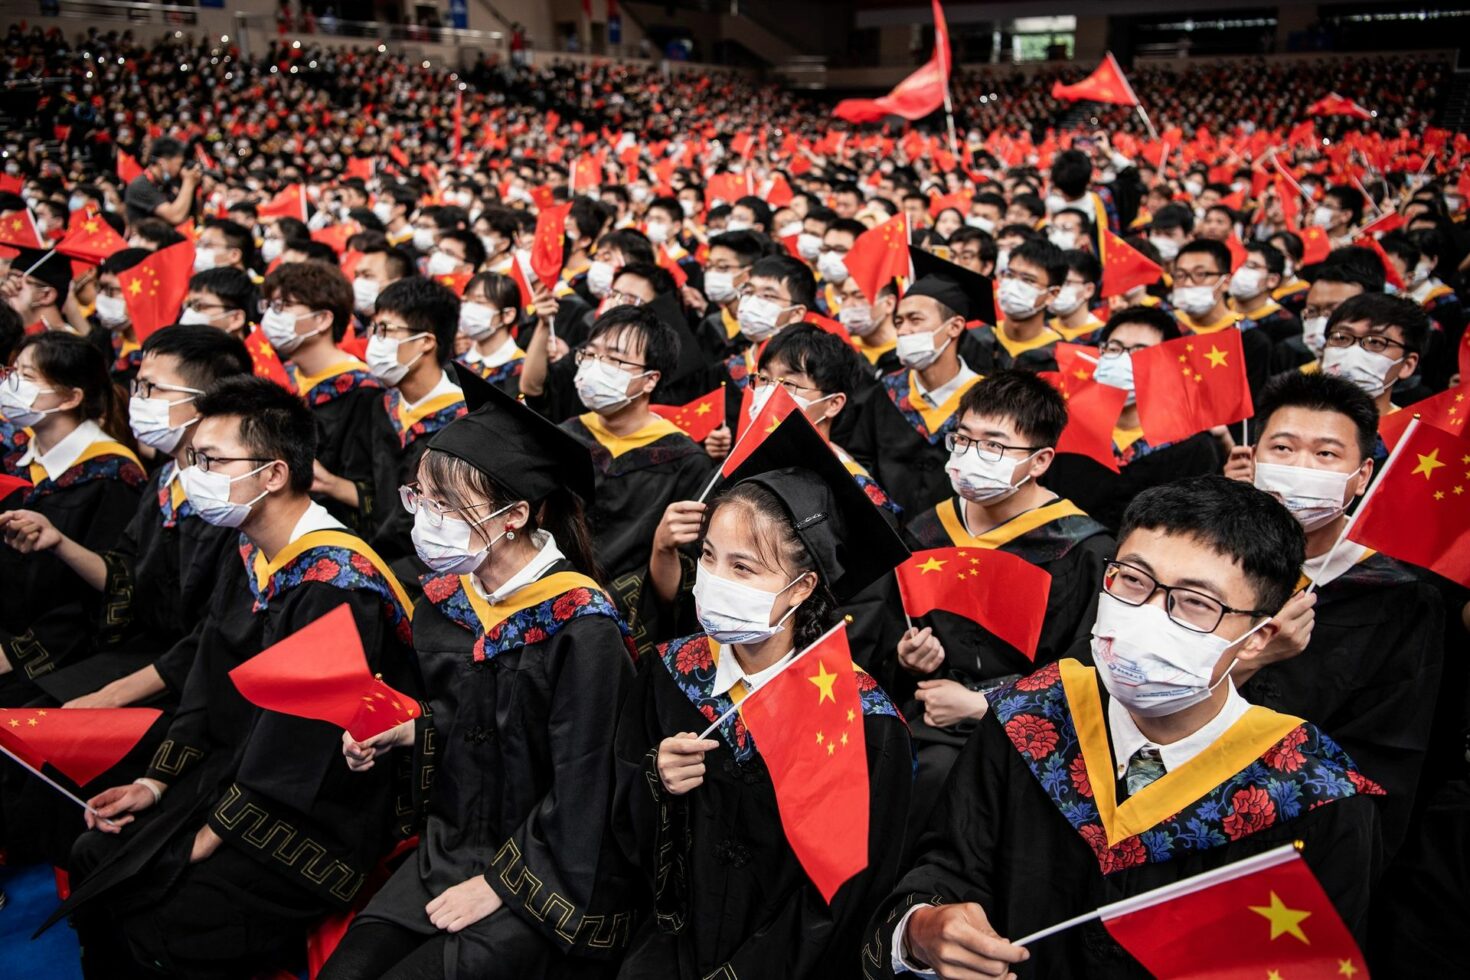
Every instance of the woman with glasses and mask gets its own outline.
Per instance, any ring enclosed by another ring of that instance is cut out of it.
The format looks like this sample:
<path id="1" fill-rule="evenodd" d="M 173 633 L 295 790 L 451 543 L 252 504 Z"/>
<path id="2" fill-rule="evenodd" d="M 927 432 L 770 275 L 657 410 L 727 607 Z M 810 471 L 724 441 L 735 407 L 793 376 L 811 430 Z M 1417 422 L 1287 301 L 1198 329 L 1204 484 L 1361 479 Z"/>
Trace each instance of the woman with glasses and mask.
<path id="1" fill-rule="evenodd" d="M 320 976 L 325 980 L 381 978 L 571 978 L 604 976 L 641 916 L 632 874 L 607 828 L 613 792 L 612 742 L 618 707 L 634 673 L 629 634 L 599 583 L 581 508 L 593 495 L 593 471 L 586 449 L 551 423 L 459 365 L 458 372 L 472 411 L 434 435 L 401 502 L 413 515 L 413 547 L 431 571 L 414 614 L 414 640 L 426 693 L 423 715 L 364 742 L 342 739 L 347 766 L 357 772 L 400 763 L 410 768 L 420 845 L 358 916 Z"/>
<path id="2" fill-rule="evenodd" d="M 128 425 L 102 355 L 86 339 L 68 333 L 49 332 L 29 337 L 21 346 L 14 365 L 0 377 L 0 412 L 10 423 L 31 431 L 26 447 L 6 461 L 6 472 L 31 484 L 3 499 L 0 526 L 7 545 L 0 548 L 0 633 L 0 705 L 23 705 L 38 696 L 37 679 L 94 650 L 90 636 L 79 632 L 78 623 L 96 622 L 103 598 L 54 554 L 26 554 L 25 542 L 38 532 L 18 508 L 38 514 L 68 537 L 97 552 L 112 547 L 135 512 L 146 475 L 132 447 Z"/>
<path id="3" fill-rule="evenodd" d="M 654 915 L 643 921 L 617 976 L 626 980 L 721 977 L 848 978 L 860 975 L 858 954 L 862 925 L 896 873 L 913 769 L 908 736 L 893 704 L 867 673 L 856 674 L 863 710 L 849 712 L 845 726 L 820 733 L 830 753 L 863 751 L 867 769 L 867 865 L 824 899 L 788 843 L 762 744 L 730 710 L 783 668 L 820 676 L 817 662 L 791 660 L 841 621 L 835 607 L 890 571 L 908 554 L 886 521 L 810 426 L 793 417 L 782 424 L 732 475 L 711 506 L 702 539 L 694 593 L 700 632 L 663 644 L 638 677 L 619 724 L 617 830 L 654 896 Z M 831 821 L 852 821 L 855 813 L 833 813 Z M 803 680 L 817 708 L 820 691 Z M 854 660 L 865 660 L 870 651 L 853 649 Z M 724 715 L 708 738 L 698 736 Z"/>

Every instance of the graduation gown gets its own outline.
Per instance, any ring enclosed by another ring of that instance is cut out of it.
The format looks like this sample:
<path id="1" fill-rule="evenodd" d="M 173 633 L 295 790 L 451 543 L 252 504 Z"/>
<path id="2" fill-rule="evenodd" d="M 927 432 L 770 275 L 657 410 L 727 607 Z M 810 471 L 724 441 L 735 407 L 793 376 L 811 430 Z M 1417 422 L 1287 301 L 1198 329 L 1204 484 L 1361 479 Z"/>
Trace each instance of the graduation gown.
<path id="1" fill-rule="evenodd" d="M 415 569 L 415 577 L 427 571 L 417 560 L 410 536 L 414 519 L 399 503 L 399 487 L 416 481 L 418 465 L 432 435 L 467 412 L 462 394 L 457 388 L 425 400 L 423 404 L 411 409 L 406 406 L 398 389 L 391 388 L 384 392 L 371 416 L 371 435 L 373 475 L 371 496 L 360 501 L 360 509 L 366 512 L 364 523 L 372 532 L 364 535 L 375 552 L 391 563 L 406 558 L 406 565 Z"/>
<path id="2" fill-rule="evenodd" d="M 1240 689 L 1250 702 L 1305 718 L 1331 734 L 1365 774 L 1385 789 L 1381 810 L 1385 852 L 1390 858 L 1404 838 L 1426 754 L 1444 655 L 1442 605 L 1438 591 L 1397 560 L 1371 552 L 1337 578 L 1318 588 L 1314 627 L 1307 648 L 1296 657 L 1261 668 Z"/>
<path id="3" fill-rule="evenodd" d="M 0 641 L 14 670 L 0 679 L 0 705 L 21 706 L 39 695 L 38 679 L 92 655 L 96 649 L 95 627 L 104 608 L 103 596 L 88 585 L 53 553 L 22 554 L 0 543 Z M 92 551 L 103 552 L 113 547 L 134 515 L 147 477 L 136 456 L 126 447 L 103 436 L 84 449 L 73 464 L 53 480 L 39 463 L 31 463 L 23 475 L 33 486 L 20 499 L 19 506 L 43 514 L 63 534 Z"/>
<path id="4" fill-rule="evenodd" d="M 893 934 L 900 919 L 915 903 L 979 903 L 998 934 L 1014 939 L 1107 904 L 1301 839 L 1302 853 L 1343 919 L 1360 937 L 1378 859 L 1376 796 L 1381 792 L 1327 736 L 1310 723 L 1255 706 L 1199 756 L 1125 800 L 1126 787 L 1117 782 L 1107 719 L 1107 697 L 1093 669 L 1066 658 L 1016 682 L 992 697 L 991 710 L 961 754 L 929 831 L 920 842 L 917 862 L 874 917 L 864 939 L 863 976 L 892 978 Z M 1096 920 L 1034 943 L 1030 960 L 1013 968 L 1018 977 L 1148 977 Z"/>
<path id="5" fill-rule="evenodd" d="M 1016 342 L 1003 335 L 1000 325 L 984 324 L 966 331 L 961 340 L 961 355 L 966 363 L 982 375 L 1004 369 L 1015 369 L 1036 372 L 1057 370 L 1055 351 L 1056 344 L 1065 338 L 1049 325 L 1044 325 L 1038 335 L 1030 341 Z"/>
<path id="6" fill-rule="evenodd" d="M 595 496 L 588 515 L 597 559 L 610 580 L 635 573 L 647 566 L 654 533 L 669 503 L 695 499 L 708 481 L 715 465 L 703 449 L 674 424 L 659 417 L 629 436 L 615 436 L 596 413 L 590 412 L 562 423 L 562 428 L 589 448 L 594 464 Z"/>
<path id="7" fill-rule="evenodd" d="M 383 387 L 363 363 L 354 359 L 334 365 L 323 374 L 312 376 L 293 371 L 293 380 L 313 414 L 317 431 L 316 458 L 329 473 L 352 482 L 356 486 L 360 502 L 373 498 L 373 435 L 372 415 L 383 398 Z M 324 496 L 318 500 L 337 519 L 350 527 L 361 529 L 362 507 L 354 509 Z"/>
<path id="8" fill-rule="evenodd" d="M 477 358 L 471 358 L 468 354 L 455 358 L 457 362 L 469 368 L 482 378 L 513 397 L 520 396 L 520 378 L 525 364 L 525 354 L 518 349 L 513 357 L 500 365 L 492 366 Z"/>
<path id="9" fill-rule="evenodd" d="M 482 874 L 506 904 L 493 914 L 447 938 L 444 967 L 445 978 L 557 978 L 599 973 L 625 947 L 640 916 L 635 906 L 642 891 L 608 828 L 614 787 L 611 745 L 621 701 L 634 676 L 631 643 L 612 603 L 599 587 L 564 560 L 498 605 L 484 601 L 466 576 L 428 576 L 414 616 L 414 642 L 425 684 L 425 710 L 415 723 L 412 783 L 420 837 L 419 846 L 358 917 L 362 923 L 387 922 L 431 938 L 440 934 L 423 912 L 426 904 L 450 887 Z"/>
<path id="10" fill-rule="evenodd" d="M 1120 472 L 1115 473 L 1089 457 L 1071 453 L 1059 453 L 1039 482 L 1060 495 L 1074 502 L 1110 531 L 1116 531 L 1128 504 L 1143 490 L 1192 476 L 1219 473 L 1224 465 L 1224 457 L 1218 441 L 1206 431 L 1179 442 L 1152 446 L 1142 436 L 1124 448 L 1114 447 L 1114 456 L 1120 466 Z"/>
<path id="11" fill-rule="evenodd" d="M 269 561 L 242 535 L 231 575 L 219 582 L 180 705 L 145 775 L 169 786 L 161 802 L 126 827 L 90 876 L 73 883 L 72 896 L 46 921 L 48 926 L 80 904 L 100 899 L 121 915 L 170 914 L 165 903 L 172 885 L 186 869 L 195 832 L 206 823 L 224 840 L 220 847 L 248 858 L 256 874 L 271 879 L 259 894 L 289 894 L 280 904 L 298 913 L 346 910 L 407 819 L 395 809 L 396 786 L 389 766 L 353 774 L 341 760 L 341 729 L 330 723 L 260 709 L 243 698 L 229 678 L 229 670 L 345 603 L 351 609 L 369 668 L 396 689 L 415 697 L 419 689 L 406 596 L 381 559 L 357 537 L 337 529 L 307 532 Z M 247 915 L 244 909 L 226 901 L 218 911 L 220 918 Z M 85 834 L 77 846 L 90 845 L 103 834 Z"/>
<path id="12" fill-rule="evenodd" d="M 704 980 L 708 978 L 850 978 L 856 974 L 858 945 L 865 920 L 896 878 L 911 775 L 908 734 L 891 701 L 867 674 L 858 673 L 868 770 L 870 810 L 868 866 L 838 889 L 829 907 L 807 876 L 785 838 L 769 774 L 752 737 L 735 715 L 716 731 L 721 745 L 706 756 L 705 783 L 680 797 L 665 793 L 656 771 L 656 754 L 661 739 L 681 731 L 700 731 L 733 703 L 728 696 L 712 694 L 717 648 L 701 633 L 661 646 L 658 656 L 645 660 L 622 713 L 617 739 L 619 834 L 655 897 L 655 913 L 638 930 L 618 976 L 630 980 Z"/>

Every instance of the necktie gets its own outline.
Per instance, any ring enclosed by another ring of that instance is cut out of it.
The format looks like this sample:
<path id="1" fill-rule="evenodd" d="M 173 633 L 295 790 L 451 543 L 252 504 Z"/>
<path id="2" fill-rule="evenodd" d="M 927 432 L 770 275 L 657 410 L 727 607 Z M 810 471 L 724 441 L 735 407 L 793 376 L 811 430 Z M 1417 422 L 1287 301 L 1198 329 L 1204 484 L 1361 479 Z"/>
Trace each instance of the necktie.
<path id="1" fill-rule="evenodd" d="M 1128 793 L 1131 797 L 1166 773 L 1157 749 L 1145 747 L 1139 749 L 1130 757 L 1125 774 L 1125 779 Z"/>

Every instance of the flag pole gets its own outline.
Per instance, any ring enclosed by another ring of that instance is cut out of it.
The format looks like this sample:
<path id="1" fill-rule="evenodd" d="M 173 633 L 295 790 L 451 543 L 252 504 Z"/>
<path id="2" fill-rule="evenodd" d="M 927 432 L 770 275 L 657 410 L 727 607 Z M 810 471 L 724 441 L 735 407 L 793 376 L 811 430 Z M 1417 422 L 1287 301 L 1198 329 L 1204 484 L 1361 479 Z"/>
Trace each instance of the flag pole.
<path id="1" fill-rule="evenodd" d="M 958 146 L 950 86 L 951 56 L 947 24 L 942 33 L 942 47 L 939 26 L 936 21 L 936 53 L 942 50 L 941 65 L 943 80 L 943 104 L 945 113 L 950 150 L 958 163 L 960 157 Z"/>
<path id="2" fill-rule="evenodd" d="M 722 461 L 721 467 L 717 467 L 715 474 L 695 502 L 703 503 L 709 494 L 724 476 L 723 468 L 725 461 Z M 727 461 L 736 451 L 755 427 L 754 420 L 750 420 L 745 429 L 735 441 L 725 459 Z"/>
<path id="3" fill-rule="evenodd" d="M 104 823 L 114 826 L 114 821 L 101 816 L 97 811 L 76 795 L 46 775 L 41 771 L 3 745 L 0 745 L 0 751 L 20 765 L 35 775 L 58 792 Z"/>
<path id="4" fill-rule="evenodd" d="M 743 700 L 734 704 L 711 723 L 698 737 L 702 740 L 706 738 L 735 713 L 744 702 L 762 690 L 779 676 L 839 630 L 845 627 L 852 619 L 851 615 L 845 617 L 788 661 L 762 683 L 748 692 Z"/>
<path id="5" fill-rule="evenodd" d="M 1139 101 L 1135 107 L 1141 117 L 1152 140 L 1159 141 L 1160 137 L 1153 124 L 1147 112 Z"/>

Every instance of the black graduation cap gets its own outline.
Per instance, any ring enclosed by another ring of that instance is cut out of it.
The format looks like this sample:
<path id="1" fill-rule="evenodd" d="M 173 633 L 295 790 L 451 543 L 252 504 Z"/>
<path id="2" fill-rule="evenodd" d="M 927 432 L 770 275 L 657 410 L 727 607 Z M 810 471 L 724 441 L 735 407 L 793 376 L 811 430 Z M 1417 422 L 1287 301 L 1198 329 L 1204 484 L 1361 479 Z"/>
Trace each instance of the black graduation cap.
<path id="1" fill-rule="evenodd" d="M 57 305 L 59 306 L 66 296 L 72 279 L 70 261 L 67 257 L 53 250 L 37 249 L 17 246 L 18 255 L 12 260 L 11 271 L 19 271 L 54 288 L 58 295 Z"/>
<path id="2" fill-rule="evenodd" d="M 903 295 L 928 296 L 963 315 L 967 321 L 978 320 L 988 321 L 994 317 L 994 300 L 992 279 L 940 258 L 917 247 L 909 246 L 916 279 Z"/>
<path id="3" fill-rule="evenodd" d="M 553 423 L 456 361 L 454 365 L 470 413 L 449 424 L 430 439 L 429 448 L 451 454 L 486 472 L 523 499 L 535 504 L 555 490 L 563 485 L 587 503 L 594 497 L 594 478 L 592 460 L 587 447 Z"/>
<path id="4" fill-rule="evenodd" d="M 800 412 L 792 412 L 727 479 L 725 487 L 753 481 L 767 489 L 782 501 L 806 550 L 812 556 L 832 594 L 843 603 L 908 558 L 910 553 L 879 508 L 874 505 L 833 451 Z"/>

